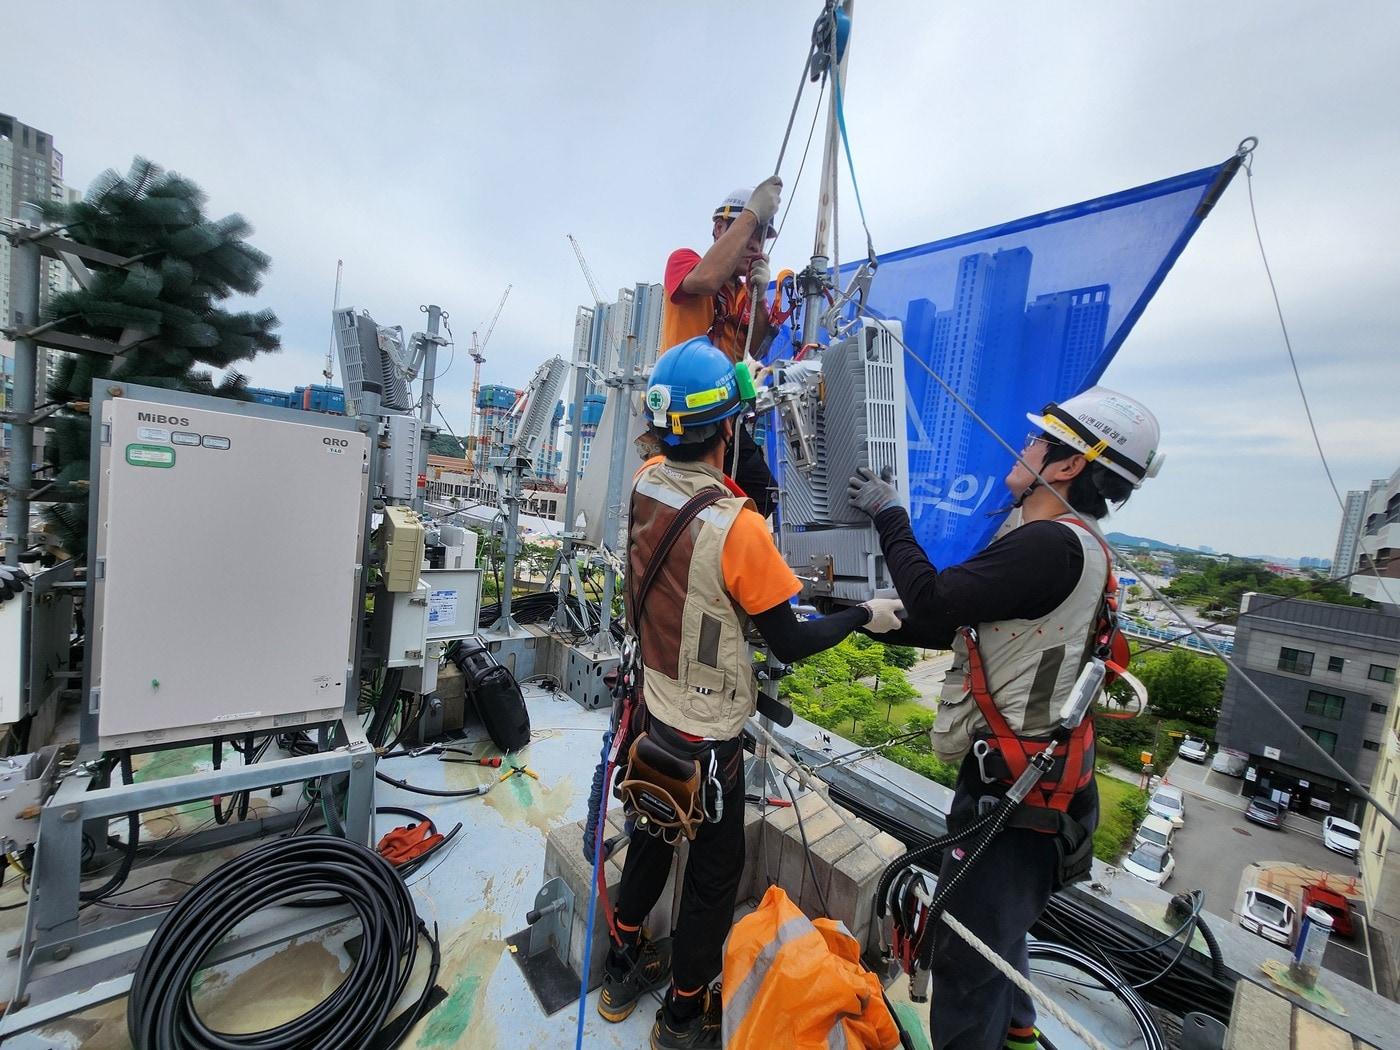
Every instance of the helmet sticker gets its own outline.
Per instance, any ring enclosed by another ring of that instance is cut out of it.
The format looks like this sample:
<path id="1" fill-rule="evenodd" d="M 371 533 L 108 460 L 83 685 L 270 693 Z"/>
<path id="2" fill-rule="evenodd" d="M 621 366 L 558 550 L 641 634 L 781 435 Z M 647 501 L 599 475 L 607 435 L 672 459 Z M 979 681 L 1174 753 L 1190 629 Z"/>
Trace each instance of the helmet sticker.
<path id="1" fill-rule="evenodd" d="M 660 413 L 665 411 L 671 402 L 671 392 L 668 386 L 662 385 L 654 385 L 648 389 L 646 396 L 647 407 L 654 413 Z"/>

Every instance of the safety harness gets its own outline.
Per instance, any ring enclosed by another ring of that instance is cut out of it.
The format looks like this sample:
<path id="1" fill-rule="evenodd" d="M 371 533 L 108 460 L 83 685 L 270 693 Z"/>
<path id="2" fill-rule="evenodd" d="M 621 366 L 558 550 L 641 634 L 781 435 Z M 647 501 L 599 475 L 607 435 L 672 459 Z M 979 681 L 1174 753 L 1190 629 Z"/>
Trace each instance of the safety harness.
<path id="1" fill-rule="evenodd" d="M 967 687 L 990 731 L 978 737 L 972 748 L 984 783 L 1014 783 L 1026 770 L 1033 756 L 1043 751 L 1049 738 L 1021 737 L 1013 731 L 991 695 L 986 668 L 973 627 L 960 629 L 968 653 Z M 1067 812 L 1075 794 L 1089 785 L 1094 775 L 1094 732 L 1092 719 L 1085 718 L 1069 735 L 1050 770 L 1023 800 L 1028 806 Z M 1111 551 L 1099 536 L 1079 519 L 1061 518 L 1062 522 L 1080 527 L 1095 537 L 1107 559 L 1105 586 L 1092 627 L 1087 654 L 1104 662 L 1108 683 L 1125 673 L 1130 651 L 1117 622 L 1117 587 Z M 1045 832 L 1055 831 L 1058 821 L 1038 821 L 1032 812 L 1025 823 Z"/>

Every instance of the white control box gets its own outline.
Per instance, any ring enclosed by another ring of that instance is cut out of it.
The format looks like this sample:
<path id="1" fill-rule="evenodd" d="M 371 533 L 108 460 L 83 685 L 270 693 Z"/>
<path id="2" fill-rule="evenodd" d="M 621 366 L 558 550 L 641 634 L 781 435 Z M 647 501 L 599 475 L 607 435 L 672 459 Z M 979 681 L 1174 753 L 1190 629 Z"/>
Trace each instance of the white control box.
<path id="1" fill-rule="evenodd" d="M 26 713 L 23 683 L 23 651 L 22 644 L 25 596 L 17 595 L 0 604 L 0 725 L 18 722 Z"/>
<path id="2" fill-rule="evenodd" d="M 109 750 L 287 728 L 334 720 L 343 709 L 354 637 L 370 441 L 348 421 L 192 395 L 169 395 L 133 387 L 126 396 L 101 401 L 100 475 L 95 508 L 91 702 L 98 708 L 100 745 Z"/>

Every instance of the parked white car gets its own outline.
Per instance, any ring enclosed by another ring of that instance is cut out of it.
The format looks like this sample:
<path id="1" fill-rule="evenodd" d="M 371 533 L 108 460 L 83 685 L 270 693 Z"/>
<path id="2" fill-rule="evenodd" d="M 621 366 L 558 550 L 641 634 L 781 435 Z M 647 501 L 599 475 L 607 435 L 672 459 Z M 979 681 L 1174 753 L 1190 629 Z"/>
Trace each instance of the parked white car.
<path id="1" fill-rule="evenodd" d="M 1220 748 L 1216 753 L 1211 765 L 1212 771 L 1219 772 L 1232 777 L 1243 778 L 1249 765 L 1249 757 L 1246 753 L 1230 748 Z"/>
<path id="2" fill-rule="evenodd" d="M 1361 830 L 1356 824 L 1338 817 L 1328 816 L 1323 820 L 1323 837 L 1326 848 L 1338 853 L 1354 858 L 1359 855 Z"/>
<path id="3" fill-rule="evenodd" d="M 1209 747 L 1205 740 L 1187 736 L 1180 747 L 1178 753 L 1182 758 L 1195 763 L 1204 763 L 1208 757 Z"/>
<path id="4" fill-rule="evenodd" d="M 1285 947 L 1292 947 L 1296 910 L 1292 904 L 1275 894 L 1255 887 L 1246 890 L 1243 907 L 1239 920 L 1239 926 Z"/>
<path id="5" fill-rule="evenodd" d="M 1170 821 L 1158 816 L 1150 814 L 1145 817 L 1135 835 L 1133 845 L 1134 849 L 1145 843 L 1152 843 L 1170 850 L 1176 829 Z"/>
<path id="6" fill-rule="evenodd" d="M 1163 784 L 1157 787 L 1148 802 L 1148 813 L 1167 819 L 1177 828 L 1184 826 L 1184 799 L 1181 789 Z"/>
<path id="7" fill-rule="evenodd" d="M 1169 880 L 1174 870 L 1174 859 L 1168 849 L 1155 843 L 1146 842 L 1136 848 L 1122 863 L 1122 869 L 1128 874 L 1161 887 Z"/>

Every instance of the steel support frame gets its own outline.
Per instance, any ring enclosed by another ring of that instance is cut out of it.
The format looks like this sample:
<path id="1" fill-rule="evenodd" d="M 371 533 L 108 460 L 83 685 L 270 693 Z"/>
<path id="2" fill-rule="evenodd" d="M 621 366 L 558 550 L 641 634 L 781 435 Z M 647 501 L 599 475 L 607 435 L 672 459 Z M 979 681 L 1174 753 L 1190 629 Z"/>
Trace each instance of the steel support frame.
<path id="1" fill-rule="evenodd" d="M 341 716 L 338 731 L 347 744 L 318 753 L 138 783 L 91 788 L 86 764 L 101 757 L 95 746 L 82 749 L 75 765 L 40 814 L 39 840 L 31 874 L 31 893 L 19 963 L 19 976 L 13 1002 L 23 1003 L 27 986 L 37 977 L 49 976 L 58 964 L 80 953 L 140 937 L 140 946 L 158 924 L 163 912 L 84 932 L 79 932 L 80 884 L 83 824 L 88 820 L 107 821 L 115 817 L 243 791 L 344 774 L 349 776 L 345 821 L 346 836 L 367 845 L 372 831 L 375 753 L 365 737 L 358 718 L 352 713 Z M 26 1028 L 91 1004 L 67 1002 L 68 996 L 19 1011 Z M 128 974 L 124 986 L 107 997 L 123 994 L 131 980 Z M 10 1028 L 10 1016 L 3 1031 L 20 1030 Z"/>
<path id="2" fill-rule="evenodd" d="M 36 404 L 38 350 L 35 339 L 27 332 L 37 324 L 40 304 L 41 260 L 39 249 L 31 238 L 20 236 L 14 240 L 10 315 L 0 319 L 6 329 L 15 329 L 15 369 L 14 373 L 12 443 L 7 483 L 9 498 L 6 528 L 5 563 L 17 567 L 20 555 L 29 545 L 30 495 L 33 483 L 34 448 L 32 415 Z M 18 210 L 20 220 L 37 233 L 42 224 L 42 214 L 37 204 L 22 203 Z"/>

